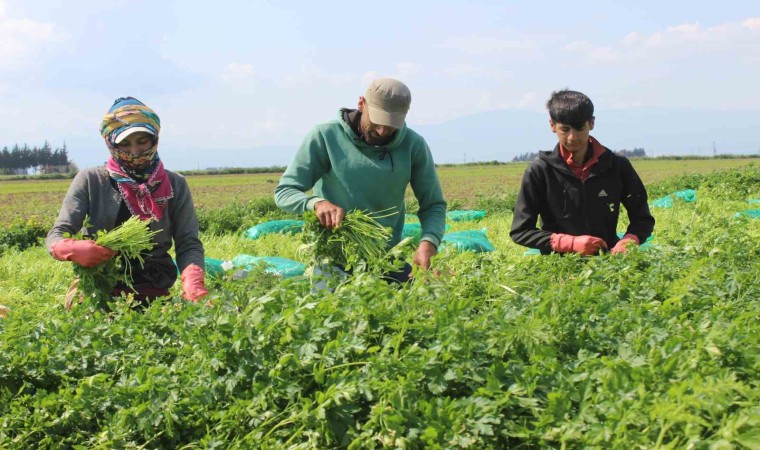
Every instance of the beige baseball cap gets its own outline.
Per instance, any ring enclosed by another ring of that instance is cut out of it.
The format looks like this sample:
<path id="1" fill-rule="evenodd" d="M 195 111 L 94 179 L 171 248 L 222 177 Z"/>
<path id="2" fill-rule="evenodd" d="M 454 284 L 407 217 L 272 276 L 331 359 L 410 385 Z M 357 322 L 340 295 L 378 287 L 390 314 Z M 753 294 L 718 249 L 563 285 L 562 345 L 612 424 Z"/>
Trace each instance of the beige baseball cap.
<path id="1" fill-rule="evenodd" d="M 380 78 L 373 81 L 368 88 L 365 95 L 370 121 L 375 124 L 393 127 L 398 129 L 403 127 L 406 115 L 410 107 L 411 99 L 411 94 L 409 88 L 403 83 L 397 80 L 390 78 Z"/>

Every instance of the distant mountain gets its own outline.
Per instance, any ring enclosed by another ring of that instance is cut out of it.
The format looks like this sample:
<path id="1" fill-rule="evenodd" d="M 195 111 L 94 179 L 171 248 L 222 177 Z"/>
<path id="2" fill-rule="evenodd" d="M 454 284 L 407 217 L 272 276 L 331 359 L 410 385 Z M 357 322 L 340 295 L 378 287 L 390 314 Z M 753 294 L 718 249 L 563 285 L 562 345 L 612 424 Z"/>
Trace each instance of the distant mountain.
<path id="1" fill-rule="evenodd" d="M 597 111 L 596 127 L 592 134 L 604 145 L 614 150 L 644 148 L 648 156 L 688 154 L 707 156 L 713 155 L 713 142 L 718 153 L 760 153 L 760 111 L 729 111 L 641 108 Z M 491 161 L 507 162 L 519 154 L 551 149 L 556 145 L 556 138 L 549 128 L 547 113 L 529 110 L 500 110 L 481 113 L 434 125 L 410 126 L 427 140 L 437 163 L 453 163 Z M 160 155 L 168 168 L 176 170 L 189 170 L 213 167 L 258 167 L 285 166 L 290 162 L 304 136 L 292 136 L 293 143 L 244 148 L 211 149 L 189 148 L 166 141 L 161 144 Z M 100 164 L 109 156 L 101 146 L 94 150 L 92 142 L 71 140 L 67 144 L 70 158 L 82 167 Z"/>
<path id="2" fill-rule="evenodd" d="M 201 170 L 209 168 L 254 167 L 288 166 L 300 143 L 300 141 L 291 145 L 272 145 L 239 149 L 216 149 L 212 150 L 200 149 L 182 149 L 182 151 L 176 151 L 169 145 L 162 146 L 161 157 L 167 167 L 176 170 Z"/>
<path id="3" fill-rule="evenodd" d="M 760 123 L 760 111 L 727 111 L 647 108 L 631 108 L 614 110 L 596 111 L 596 126 L 592 134 L 604 145 L 614 150 L 644 148 L 648 156 L 687 154 L 709 156 L 713 154 L 713 141 L 718 154 L 733 153 L 760 153 L 760 135 L 757 130 Z M 549 126 L 547 113 L 528 110 L 501 110 L 481 113 L 460 118 L 441 124 L 411 127 L 427 139 L 437 163 L 455 163 L 479 161 L 509 161 L 521 153 L 552 149 L 557 141 Z"/>

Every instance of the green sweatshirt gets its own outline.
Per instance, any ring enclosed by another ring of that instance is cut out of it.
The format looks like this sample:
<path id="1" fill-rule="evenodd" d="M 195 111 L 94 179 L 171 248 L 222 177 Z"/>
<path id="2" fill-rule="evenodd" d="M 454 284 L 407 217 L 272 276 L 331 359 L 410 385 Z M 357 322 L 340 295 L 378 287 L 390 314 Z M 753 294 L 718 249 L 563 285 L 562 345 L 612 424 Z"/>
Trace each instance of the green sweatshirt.
<path id="1" fill-rule="evenodd" d="M 318 125 L 307 135 L 282 177 L 275 191 L 275 201 L 278 207 L 286 211 L 301 214 L 308 210 L 313 210 L 316 203 L 325 199 L 347 211 L 358 209 L 373 212 L 395 208 L 399 213 L 379 220 L 385 226 L 392 227 L 393 237 L 389 245 L 393 246 L 401 240 L 405 213 L 404 199 L 406 188 L 410 184 L 420 205 L 418 213 L 423 233 L 422 239 L 438 246 L 444 233 L 446 206 L 429 147 L 421 136 L 405 126 L 397 131 L 391 142 L 383 146 L 370 146 L 355 134 L 340 112 L 338 120 Z M 313 189 L 313 195 L 306 194 Z"/>

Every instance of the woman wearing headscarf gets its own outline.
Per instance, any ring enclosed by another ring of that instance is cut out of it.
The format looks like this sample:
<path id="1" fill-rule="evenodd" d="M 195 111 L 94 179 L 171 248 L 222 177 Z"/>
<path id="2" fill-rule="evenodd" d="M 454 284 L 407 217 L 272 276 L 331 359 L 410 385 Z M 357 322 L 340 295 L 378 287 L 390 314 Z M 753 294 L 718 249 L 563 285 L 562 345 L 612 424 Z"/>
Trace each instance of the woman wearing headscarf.
<path id="1" fill-rule="evenodd" d="M 112 230 L 133 216 L 150 221 L 150 231 L 161 230 L 153 237 L 154 247 L 145 257 L 143 266 L 132 264 L 132 289 L 123 285 L 116 285 L 112 294 L 133 293 L 136 300 L 145 303 L 157 297 L 166 296 L 177 278 L 177 266 L 181 273 L 183 298 L 195 302 L 208 293 L 204 283 L 204 249 L 199 237 L 198 221 L 189 188 L 184 177 L 165 169 L 157 151 L 160 128 L 160 119 L 153 110 L 138 100 L 131 97 L 118 98 L 102 120 L 101 132 L 111 156 L 104 166 L 88 168 L 77 173 L 65 197 L 59 216 L 47 236 L 46 245 L 51 255 L 59 261 L 71 261 L 85 267 L 94 267 L 107 261 L 115 255 L 112 250 L 98 245 L 92 240 L 79 240 L 64 237 L 81 232 L 92 237 L 100 230 Z M 169 253 L 173 243 L 175 248 L 176 266 Z M 89 216 L 89 223 L 85 226 L 85 216 Z"/>

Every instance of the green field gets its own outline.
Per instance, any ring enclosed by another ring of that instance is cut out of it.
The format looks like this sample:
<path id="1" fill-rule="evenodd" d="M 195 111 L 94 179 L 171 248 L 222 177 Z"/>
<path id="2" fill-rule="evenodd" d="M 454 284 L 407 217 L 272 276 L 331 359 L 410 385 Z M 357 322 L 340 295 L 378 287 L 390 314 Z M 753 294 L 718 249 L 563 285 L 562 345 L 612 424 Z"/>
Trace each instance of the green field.
<path id="1" fill-rule="evenodd" d="M 63 309 L 63 297 L 74 275 L 70 264 L 53 260 L 41 246 L 0 253 L 0 311 L 0 448 L 324 449 L 329 448 L 374 449 L 759 449 L 760 445 L 760 221 L 737 213 L 759 206 L 749 200 L 760 199 L 760 167 L 710 173 L 726 167 L 747 166 L 752 160 L 633 161 L 654 198 L 686 188 L 696 189 L 696 202 L 675 201 L 673 208 L 652 208 L 657 221 L 651 246 L 615 256 L 532 256 L 509 240 L 510 208 L 495 208 L 479 221 L 449 223 L 451 231 L 483 229 L 496 250 L 487 254 L 446 250 L 433 261 L 440 274 L 418 272 L 414 283 L 397 290 L 368 272 L 331 284 L 335 291 L 314 291 L 309 277 L 282 278 L 252 266 L 246 279 L 234 279 L 236 268 L 217 277 L 208 277 L 210 306 L 184 302 L 177 284 L 170 299 L 159 301 L 140 314 L 118 300 L 107 313 L 86 300 L 68 312 Z M 525 164 L 442 167 L 439 173 L 451 205 L 500 204 L 514 197 Z M 229 261 L 240 255 L 279 256 L 303 262 L 299 236 L 268 235 L 254 241 L 237 232 L 201 234 L 209 258 Z M 277 175 L 190 177 L 197 203 L 221 209 L 230 200 L 270 196 Z M 36 197 L 56 208 L 69 180 Z M 26 181 L 30 188 L 3 198 L 15 200 L 40 186 Z M 19 209 L 25 216 L 39 204 Z"/>
<path id="2" fill-rule="evenodd" d="M 527 163 L 511 163 L 498 165 L 441 166 L 438 171 L 446 199 L 455 201 L 458 207 L 476 207 L 480 199 L 506 195 L 516 192 Z M 53 223 L 71 179 L 43 180 L 0 181 L 0 224 L 19 219 L 25 220 L 31 218 Z M 281 174 L 266 173 L 260 174 L 187 176 L 196 206 L 200 208 L 213 209 L 236 200 L 243 202 L 253 199 L 271 197 Z M 640 159 L 631 161 L 646 185 L 673 176 L 688 173 L 704 173 L 736 167 L 758 164 L 758 159 L 700 159 L 686 160 Z"/>

